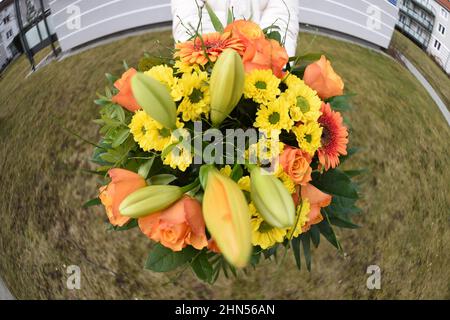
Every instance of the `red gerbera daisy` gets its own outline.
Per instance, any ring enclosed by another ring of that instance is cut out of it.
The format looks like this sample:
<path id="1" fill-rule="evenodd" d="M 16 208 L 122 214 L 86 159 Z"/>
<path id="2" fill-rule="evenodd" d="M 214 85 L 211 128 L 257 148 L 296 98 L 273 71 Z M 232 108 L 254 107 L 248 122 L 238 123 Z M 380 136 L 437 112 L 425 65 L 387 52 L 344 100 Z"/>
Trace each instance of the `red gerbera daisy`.
<path id="1" fill-rule="evenodd" d="M 229 31 L 222 34 L 217 32 L 202 35 L 202 38 L 196 37 L 195 39 L 185 42 L 176 44 L 177 51 L 175 54 L 175 58 L 179 57 L 184 63 L 193 64 L 205 65 L 208 61 L 215 62 L 220 54 L 227 48 L 231 48 L 237 51 L 241 56 L 245 47 L 239 38 L 233 37 Z M 206 51 L 207 56 L 204 55 Z"/>
<path id="2" fill-rule="evenodd" d="M 347 129 L 343 124 L 343 119 L 340 113 L 331 110 L 330 104 L 323 103 L 321 111 L 322 115 L 318 120 L 323 128 L 323 131 L 321 139 L 322 146 L 318 151 L 319 162 L 326 170 L 337 167 L 339 164 L 339 155 L 347 155 L 348 133 Z"/>

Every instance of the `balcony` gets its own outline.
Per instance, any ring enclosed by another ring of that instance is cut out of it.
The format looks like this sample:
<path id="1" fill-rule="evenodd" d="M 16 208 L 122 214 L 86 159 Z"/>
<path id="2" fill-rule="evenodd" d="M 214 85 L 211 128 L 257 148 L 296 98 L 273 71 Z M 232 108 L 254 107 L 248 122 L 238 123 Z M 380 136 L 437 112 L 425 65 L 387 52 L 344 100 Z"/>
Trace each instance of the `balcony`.
<path id="1" fill-rule="evenodd" d="M 399 21 L 398 23 L 398 27 L 407 35 L 421 46 L 424 48 L 427 48 L 430 40 L 430 35 L 425 36 L 418 33 L 417 30 L 412 29 L 411 26 L 403 22 Z"/>
<path id="2" fill-rule="evenodd" d="M 416 12 L 411 8 L 407 6 L 400 4 L 399 6 L 400 12 L 401 12 L 408 16 L 413 20 L 420 24 L 423 28 L 431 33 L 432 32 L 434 27 L 434 23 L 423 17 L 418 13 Z"/>
<path id="3" fill-rule="evenodd" d="M 411 2 L 412 2 L 421 8 L 429 13 L 434 17 L 435 15 L 432 7 L 429 3 L 429 1 L 425 0 L 411 0 Z M 432 1 L 434 0 L 429 0 Z"/>

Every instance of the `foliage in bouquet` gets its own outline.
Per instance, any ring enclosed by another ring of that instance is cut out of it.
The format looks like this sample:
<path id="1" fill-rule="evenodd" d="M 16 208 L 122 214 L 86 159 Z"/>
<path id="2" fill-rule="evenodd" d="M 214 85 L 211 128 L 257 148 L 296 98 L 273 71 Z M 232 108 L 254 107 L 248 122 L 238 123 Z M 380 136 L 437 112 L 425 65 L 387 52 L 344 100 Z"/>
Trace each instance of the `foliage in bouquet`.
<path id="1" fill-rule="evenodd" d="M 318 247 L 322 236 L 337 248 L 342 250 L 333 228 L 358 228 L 350 219 L 361 210 L 355 204 L 358 198 L 357 185 L 351 180 L 359 171 L 343 171 L 337 167 L 357 150 L 348 147 L 348 129 L 340 112 L 349 109 L 348 95 L 344 95 L 344 84 L 325 56 L 313 54 L 289 58 L 283 46 L 283 40 L 277 27 L 273 26 L 264 30 L 251 21 L 235 20 L 230 13 L 227 27 L 223 27 L 215 15 L 208 10 L 217 32 L 208 34 L 193 32 L 190 40 L 176 44 L 173 56 L 168 58 L 146 55 L 139 64 L 139 71 L 125 66 L 126 71 L 119 79 L 108 74 L 109 87 L 95 102 L 100 106 L 100 118 L 94 121 L 100 125 L 101 140 L 94 150 L 92 161 L 98 165 L 96 173 L 106 178 L 97 198 L 87 202 L 86 206 L 103 204 L 108 217 L 110 230 L 121 231 L 138 228 L 153 242 L 145 267 L 156 272 L 168 272 L 188 265 L 200 279 L 213 284 L 221 272 L 236 275 L 238 268 L 256 267 L 260 260 L 276 258 L 279 249 L 292 250 L 299 269 L 302 250 L 307 270 L 311 268 L 311 246 Z M 258 132 L 257 140 L 247 139 L 238 147 L 234 142 L 256 128 Z"/>

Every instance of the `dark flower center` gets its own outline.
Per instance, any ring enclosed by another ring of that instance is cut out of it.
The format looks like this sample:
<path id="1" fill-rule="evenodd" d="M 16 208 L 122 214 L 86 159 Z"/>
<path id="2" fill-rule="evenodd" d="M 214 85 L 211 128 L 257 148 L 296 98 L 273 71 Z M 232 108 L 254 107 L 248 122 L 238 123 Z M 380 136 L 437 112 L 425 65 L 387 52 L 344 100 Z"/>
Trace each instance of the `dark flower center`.
<path id="1" fill-rule="evenodd" d="M 189 98 L 192 103 L 196 103 L 200 102 L 203 98 L 203 93 L 200 89 L 196 88 L 194 88 Z"/>
<path id="2" fill-rule="evenodd" d="M 269 119 L 269 122 L 273 125 L 277 124 L 280 120 L 280 114 L 277 112 L 275 112 L 270 115 L 268 121 Z"/>
<path id="3" fill-rule="evenodd" d="M 263 90 L 267 88 L 267 84 L 265 82 L 261 81 L 257 81 L 255 84 L 255 87 L 258 89 Z"/>
<path id="4" fill-rule="evenodd" d="M 170 137 L 171 135 L 171 131 L 169 130 L 171 129 L 163 128 L 159 130 L 159 135 L 164 138 Z"/>
<path id="5" fill-rule="evenodd" d="M 306 113 L 310 111 L 310 106 L 308 101 L 303 97 L 299 96 L 298 98 L 297 96 L 297 106 L 301 111 L 302 113 Z"/>
<path id="6" fill-rule="evenodd" d="M 260 225 L 258 229 L 259 232 L 264 233 L 271 231 L 274 228 L 264 221 L 260 224 Z"/>

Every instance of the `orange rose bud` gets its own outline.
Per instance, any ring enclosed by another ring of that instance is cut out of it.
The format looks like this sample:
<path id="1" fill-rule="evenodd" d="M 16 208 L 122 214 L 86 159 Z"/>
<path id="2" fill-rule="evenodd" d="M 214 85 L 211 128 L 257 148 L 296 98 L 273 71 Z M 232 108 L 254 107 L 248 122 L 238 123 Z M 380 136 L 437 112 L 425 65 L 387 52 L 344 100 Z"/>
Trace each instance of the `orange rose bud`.
<path id="1" fill-rule="evenodd" d="M 308 184 L 301 187 L 301 195 L 302 199 L 308 199 L 310 205 L 309 220 L 306 224 L 302 229 L 304 233 L 309 230 L 311 226 L 319 223 L 324 219 L 321 213 L 321 209 L 330 205 L 332 200 L 332 196 L 324 193 L 312 185 Z"/>
<path id="2" fill-rule="evenodd" d="M 141 109 L 134 97 L 132 92 L 131 85 L 131 80 L 138 72 L 133 68 L 131 68 L 122 75 L 121 79 L 117 80 L 114 85 L 119 91 L 119 93 L 112 97 L 112 101 L 120 105 L 129 111 L 134 112 Z"/>
<path id="3" fill-rule="evenodd" d="M 313 89 L 317 91 L 318 95 L 324 100 L 332 97 L 337 96 L 343 95 L 344 87 L 343 81 L 339 75 L 335 73 L 331 65 L 330 61 L 327 60 L 325 56 L 322 55 L 321 59 L 311 64 L 306 68 L 303 79 L 305 83 Z"/>
<path id="4" fill-rule="evenodd" d="M 280 156 L 279 160 L 281 165 L 283 169 L 295 183 L 295 184 L 306 185 L 311 179 L 312 168 L 309 166 L 312 160 L 309 154 L 299 149 L 288 146 L 286 146 L 283 152 Z"/>
<path id="5" fill-rule="evenodd" d="M 144 234 L 151 239 L 174 251 L 180 251 L 188 245 L 192 245 L 196 249 L 200 250 L 206 247 L 208 243 L 205 231 L 205 223 L 203 219 L 201 205 L 197 200 L 188 196 L 185 196 L 170 207 L 157 213 L 138 219 L 139 227 Z"/>
<path id="6" fill-rule="evenodd" d="M 115 226 L 122 226 L 129 222 L 130 218 L 122 216 L 120 213 L 119 208 L 120 203 L 129 195 L 135 191 L 146 186 L 145 180 L 139 175 L 130 171 L 122 169 L 111 169 L 108 173 L 111 178 L 111 182 L 106 186 L 101 187 L 99 197 L 106 210 L 110 223 Z"/>

